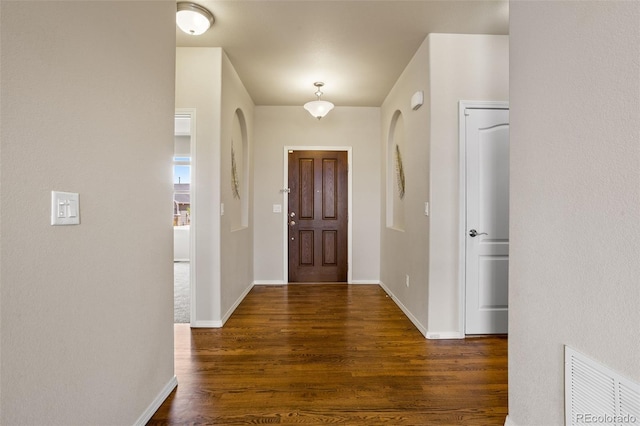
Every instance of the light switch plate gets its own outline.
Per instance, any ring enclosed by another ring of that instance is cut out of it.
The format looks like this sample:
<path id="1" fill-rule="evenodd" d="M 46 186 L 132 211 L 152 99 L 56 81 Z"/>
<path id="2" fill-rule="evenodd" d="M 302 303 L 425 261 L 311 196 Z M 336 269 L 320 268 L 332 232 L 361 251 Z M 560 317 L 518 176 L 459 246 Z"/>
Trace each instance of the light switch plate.
<path id="1" fill-rule="evenodd" d="M 51 225 L 57 226 L 58 225 L 78 225 L 80 222 L 79 195 L 78 193 L 51 191 Z"/>
<path id="2" fill-rule="evenodd" d="M 281 213 L 282 211 L 282 205 L 280 204 L 273 204 L 272 208 L 272 212 L 275 213 Z"/>

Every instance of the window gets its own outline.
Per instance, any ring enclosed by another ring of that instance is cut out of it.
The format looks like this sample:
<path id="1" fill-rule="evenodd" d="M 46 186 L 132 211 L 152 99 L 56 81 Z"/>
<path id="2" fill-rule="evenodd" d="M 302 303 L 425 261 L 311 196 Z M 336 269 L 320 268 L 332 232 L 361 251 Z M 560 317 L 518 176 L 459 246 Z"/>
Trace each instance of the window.
<path id="1" fill-rule="evenodd" d="M 173 165 L 174 203 L 174 213 L 173 222 L 174 226 L 181 226 L 190 225 L 190 195 L 191 173 L 191 157 L 179 156 L 181 157 L 174 157 Z"/>

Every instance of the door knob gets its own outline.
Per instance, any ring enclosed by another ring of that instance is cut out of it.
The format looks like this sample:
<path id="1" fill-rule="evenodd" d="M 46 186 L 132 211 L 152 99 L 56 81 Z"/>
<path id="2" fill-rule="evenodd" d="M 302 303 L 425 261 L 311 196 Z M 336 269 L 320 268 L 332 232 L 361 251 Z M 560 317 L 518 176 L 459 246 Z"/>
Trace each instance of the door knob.
<path id="1" fill-rule="evenodd" d="M 296 224 L 296 222 L 292 220 L 289 222 L 290 227 L 291 226 L 292 226 Z"/>
<path id="2" fill-rule="evenodd" d="M 295 217 L 295 212 L 291 212 L 290 215 L 290 217 L 293 217 L 291 218 Z"/>
<path id="3" fill-rule="evenodd" d="M 475 237 L 479 235 L 488 235 L 488 233 L 482 232 L 483 233 L 478 233 L 475 229 L 471 229 L 469 232 L 469 234 L 471 237 Z"/>

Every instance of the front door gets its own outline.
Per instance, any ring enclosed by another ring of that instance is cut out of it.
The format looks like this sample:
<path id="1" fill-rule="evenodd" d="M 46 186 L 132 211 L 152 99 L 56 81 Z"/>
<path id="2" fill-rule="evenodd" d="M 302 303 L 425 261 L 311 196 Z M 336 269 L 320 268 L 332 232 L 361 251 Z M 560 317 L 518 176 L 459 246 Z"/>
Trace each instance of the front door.
<path id="1" fill-rule="evenodd" d="M 465 112 L 466 190 L 466 263 L 465 267 L 466 285 L 465 334 L 477 334 L 508 333 L 508 282 L 509 250 L 509 109 L 477 109 L 467 108 Z"/>
<path id="2" fill-rule="evenodd" d="M 347 282 L 347 276 L 348 186 L 348 159 L 346 151 L 290 151 L 288 157 L 288 186 L 290 191 L 288 201 L 288 282 Z"/>

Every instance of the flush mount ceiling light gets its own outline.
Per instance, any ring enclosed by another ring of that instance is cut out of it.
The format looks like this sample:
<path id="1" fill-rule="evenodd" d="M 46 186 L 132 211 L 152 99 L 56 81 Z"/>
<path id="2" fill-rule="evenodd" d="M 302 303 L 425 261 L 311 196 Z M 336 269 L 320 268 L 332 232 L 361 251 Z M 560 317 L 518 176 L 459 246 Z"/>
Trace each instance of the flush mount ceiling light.
<path id="1" fill-rule="evenodd" d="M 334 108 L 334 104 L 330 102 L 321 100 L 320 98 L 323 93 L 320 89 L 325 84 L 321 82 L 315 82 L 314 85 L 317 89 L 315 93 L 317 100 L 308 102 L 304 104 L 304 107 L 311 115 L 319 120 L 327 114 L 330 110 Z"/>
<path id="2" fill-rule="evenodd" d="M 200 35 L 207 31 L 214 22 L 214 17 L 210 11 L 203 7 L 194 3 L 184 2 L 178 2 L 177 7 L 176 22 L 179 28 L 184 32 L 191 35 Z"/>

